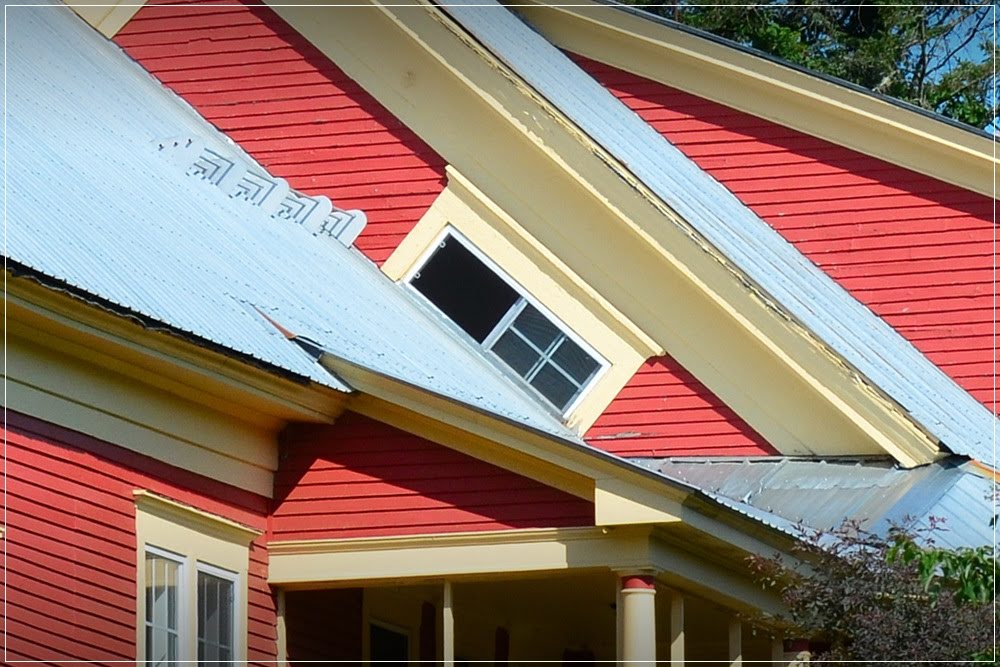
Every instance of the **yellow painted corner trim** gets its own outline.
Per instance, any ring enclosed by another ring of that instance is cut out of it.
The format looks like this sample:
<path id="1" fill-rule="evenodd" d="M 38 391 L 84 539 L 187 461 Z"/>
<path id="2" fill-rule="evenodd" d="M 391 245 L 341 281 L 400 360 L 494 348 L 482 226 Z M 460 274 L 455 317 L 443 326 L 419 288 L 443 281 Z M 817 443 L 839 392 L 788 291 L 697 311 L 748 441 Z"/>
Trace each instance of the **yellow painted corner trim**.
<path id="1" fill-rule="evenodd" d="M 516 10 L 558 46 L 716 102 L 988 196 L 996 196 L 996 159 L 992 140 L 850 88 L 741 51 L 589 0 L 582 0 L 572 6 L 553 6 L 541 0 L 518 2 Z"/>
<path id="2" fill-rule="evenodd" d="M 170 499 L 143 489 L 133 490 L 134 500 L 137 508 L 173 522 L 186 525 L 220 538 L 246 546 L 263 533 L 236 522 Z"/>
<path id="3" fill-rule="evenodd" d="M 682 505 L 648 489 L 630 489 L 617 478 L 597 479 L 595 486 L 595 524 L 602 526 L 627 525 L 644 523 L 653 524 L 667 524 L 681 521 Z"/>
<path id="4" fill-rule="evenodd" d="M 143 0 L 127 0 L 123 1 L 107 0 L 75 0 L 66 4 L 82 18 L 106 37 L 113 38 L 145 4 Z"/>

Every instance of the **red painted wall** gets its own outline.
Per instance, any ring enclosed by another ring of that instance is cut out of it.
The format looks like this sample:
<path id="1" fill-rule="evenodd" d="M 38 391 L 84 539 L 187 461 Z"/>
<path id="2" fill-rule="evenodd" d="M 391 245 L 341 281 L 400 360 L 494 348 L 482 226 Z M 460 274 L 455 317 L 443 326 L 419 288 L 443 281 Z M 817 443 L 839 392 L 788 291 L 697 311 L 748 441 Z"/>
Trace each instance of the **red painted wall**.
<path id="1" fill-rule="evenodd" d="M 593 526 L 594 504 L 363 416 L 347 414 L 332 426 L 291 428 L 284 439 L 282 457 L 275 483 L 276 504 L 269 531 L 273 540 L 317 539 L 547 527 Z"/>
<path id="2" fill-rule="evenodd" d="M 992 394 L 995 347 L 993 338 L 994 262 L 993 200 L 934 179 L 585 58 L 574 56 L 577 62 L 681 150 L 723 184 L 833 278 L 897 330 L 972 395 L 996 412 Z"/>
<path id="3" fill-rule="evenodd" d="M 379 264 L 386 259 L 444 188 L 444 160 L 321 53 L 266 7 L 232 6 L 196 7 L 197 2 L 178 7 L 144 6 L 114 39 L 137 61 L 223 131 L 274 174 L 287 179 L 292 187 L 311 195 L 326 194 L 338 207 L 362 209 L 368 216 L 368 225 L 355 244 Z"/>
<path id="4" fill-rule="evenodd" d="M 649 360 L 642 366 L 586 434 L 586 441 L 597 447 L 625 457 L 650 457 L 700 455 L 718 455 L 741 456 L 778 454 L 767 442 L 707 388 L 669 356 Z"/>
<path id="5" fill-rule="evenodd" d="M 362 588 L 291 591 L 285 592 L 285 617 L 287 658 L 291 666 L 320 662 L 325 664 L 335 661 L 341 665 L 357 667 L 362 653 L 362 640 L 364 629 Z"/>
<path id="6" fill-rule="evenodd" d="M 6 559 L 5 601 L 6 605 L 7 660 L 135 660 L 136 556 L 134 489 L 146 489 L 264 531 L 268 500 L 103 442 L 8 410 L 6 428 L 6 532 L 3 542 Z M 275 606 L 267 583 L 267 555 L 263 536 L 251 546 L 250 564 L 248 645 L 250 661 L 261 663 L 276 660 Z"/>

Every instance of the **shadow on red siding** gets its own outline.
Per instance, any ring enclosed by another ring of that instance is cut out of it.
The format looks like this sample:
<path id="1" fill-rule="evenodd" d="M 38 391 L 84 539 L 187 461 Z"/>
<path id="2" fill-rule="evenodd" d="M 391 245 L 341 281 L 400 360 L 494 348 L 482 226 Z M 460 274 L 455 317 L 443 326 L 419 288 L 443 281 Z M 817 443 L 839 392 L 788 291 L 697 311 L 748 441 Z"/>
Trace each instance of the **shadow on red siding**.
<path id="1" fill-rule="evenodd" d="M 363 614 L 362 605 L 363 589 L 331 589 L 329 590 L 289 591 L 285 592 L 285 613 L 287 656 L 290 665 L 313 663 L 328 664 L 332 662 L 357 667 L 361 662 L 349 662 L 362 656 Z"/>
<path id="2" fill-rule="evenodd" d="M 302 426 L 286 431 L 275 487 L 275 506 L 271 528 L 271 540 L 315 539 L 523 528 L 593 526 L 594 509 L 591 503 L 366 417 L 349 413 L 333 426 Z"/>
<path id="3" fill-rule="evenodd" d="M 647 360 L 586 434 L 586 439 L 591 445 L 625 457 L 646 457 L 723 455 L 734 456 L 773 455 L 779 453 L 707 388 L 669 356 Z"/>
<path id="4" fill-rule="evenodd" d="M 653 127 L 731 191 L 853 295 L 891 325 L 966 390 L 994 411 L 992 369 L 996 351 L 993 336 L 993 303 L 996 290 L 993 268 L 995 261 L 993 200 L 986 197 L 586 58 L 570 56 Z"/>

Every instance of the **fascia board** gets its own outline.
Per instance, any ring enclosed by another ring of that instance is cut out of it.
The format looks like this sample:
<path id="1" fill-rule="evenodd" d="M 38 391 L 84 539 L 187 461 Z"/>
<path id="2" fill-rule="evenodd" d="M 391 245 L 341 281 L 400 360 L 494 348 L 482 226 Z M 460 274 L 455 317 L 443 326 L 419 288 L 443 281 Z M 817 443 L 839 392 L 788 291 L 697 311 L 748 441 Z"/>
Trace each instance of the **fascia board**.
<path id="1" fill-rule="evenodd" d="M 557 46 L 676 88 L 958 186 L 991 197 L 996 195 L 998 161 L 994 153 L 994 142 L 971 129 L 966 130 L 818 76 L 814 76 L 592 0 L 584 0 L 571 6 L 551 6 L 538 0 L 527 0 L 515 9 Z"/>
<path id="2" fill-rule="evenodd" d="M 23 328 L 38 335 L 62 341 L 87 351 L 88 360 L 131 375 L 136 379 L 184 397 L 202 401 L 243 419 L 257 415 L 268 422 L 294 420 L 325 423 L 332 423 L 343 411 L 348 394 L 328 388 L 291 380 L 164 333 L 151 331 L 123 317 L 47 288 L 28 279 L 6 275 L 6 296 L 8 323 L 11 328 Z"/>

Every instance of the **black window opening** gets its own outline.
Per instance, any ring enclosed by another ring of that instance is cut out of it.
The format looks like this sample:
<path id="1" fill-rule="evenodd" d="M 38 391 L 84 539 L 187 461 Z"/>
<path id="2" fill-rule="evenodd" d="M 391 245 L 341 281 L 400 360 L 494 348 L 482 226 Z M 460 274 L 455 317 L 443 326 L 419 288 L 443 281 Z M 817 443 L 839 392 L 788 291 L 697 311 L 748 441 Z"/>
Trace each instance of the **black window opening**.
<path id="1" fill-rule="evenodd" d="M 370 660 L 378 664 L 405 667 L 409 664 L 409 635 L 371 622 L 369 629 Z"/>
<path id="2" fill-rule="evenodd" d="M 411 285 L 478 343 L 491 352 L 562 412 L 567 408 L 600 369 L 600 363 L 569 337 L 563 329 L 533 306 L 507 282 L 454 237 L 448 236 L 411 281 Z"/>

